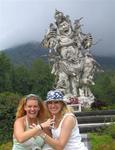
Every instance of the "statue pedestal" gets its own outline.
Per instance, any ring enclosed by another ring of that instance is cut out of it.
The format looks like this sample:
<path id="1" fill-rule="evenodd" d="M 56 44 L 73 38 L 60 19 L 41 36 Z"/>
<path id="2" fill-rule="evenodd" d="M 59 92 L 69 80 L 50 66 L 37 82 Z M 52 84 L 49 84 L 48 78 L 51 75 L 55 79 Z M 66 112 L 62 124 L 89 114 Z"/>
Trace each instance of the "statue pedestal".
<path id="1" fill-rule="evenodd" d="M 92 103 L 94 102 L 94 97 L 89 97 L 82 96 L 78 97 L 79 102 L 82 106 L 84 108 L 90 108 Z"/>
<path id="2" fill-rule="evenodd" d="M 74 111 L 75 112 L 81 112 L 81 104 L 71 104 L 67 106 L 71 107 L 73 109 Z"/>
<path id="3" fill-rule="evenodd" d="M 64 99 L 67 103 L 70 108 L 73 108 L 71 109 L 75 112 L 81 112 L 81 105 L 82 107 L 81 103 L 79 103 L 78 97 L 72 95 L 72 94 L 68 94 L 64 96 Z"/>
<path id="4" fill-rule="evenodd" d="M 64 96 L 64 100 L 66 101 L 69 106 L 76 107 L 76 110 L 81 111 L 82 106 L 84 108 L 90 108 L 92 103 L 93 103 L 95 98 L 92 94 L 92 96 L 87 96 L 87 97 L 82 95 L 82 96 L 77 97 L 75 96 L 71 96 L 73 95 L 69 94 Z"/>

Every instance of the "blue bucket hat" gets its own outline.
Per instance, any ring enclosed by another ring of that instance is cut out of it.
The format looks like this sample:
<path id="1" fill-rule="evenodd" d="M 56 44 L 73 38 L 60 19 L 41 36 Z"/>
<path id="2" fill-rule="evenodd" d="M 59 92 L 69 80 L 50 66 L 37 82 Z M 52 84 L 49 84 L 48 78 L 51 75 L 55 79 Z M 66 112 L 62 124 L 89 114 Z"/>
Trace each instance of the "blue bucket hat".
<path id="1" fill-rule="evenodd" d="M 64 98 L 64 96 L 62 92 L 58 90 L 52 90 L 48 92 L 47 95 L 46 102 L 51 101 L 61 101 L 65 103 Z"/>

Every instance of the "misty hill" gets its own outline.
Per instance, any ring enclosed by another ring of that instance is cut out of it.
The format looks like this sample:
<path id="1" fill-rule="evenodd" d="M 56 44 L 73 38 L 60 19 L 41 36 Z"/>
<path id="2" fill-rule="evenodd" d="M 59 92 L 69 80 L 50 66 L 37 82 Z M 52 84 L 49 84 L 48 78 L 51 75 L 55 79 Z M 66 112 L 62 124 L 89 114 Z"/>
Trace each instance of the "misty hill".
<path id="1" fill-rule="evenodd" d="M 21 45 L 11 48 L 4 50 L 4 51 L 9 58 L 10 58 L 12 63 L 15 65 L 22 65 L 31 66 L 32 63 L 35 59 L 40 58 L 44 60 L 46 63 L 47 61 L 47 59 L 48 49 L 46 49 L 42 48 L 39 42 L 32 42 L 30 43 L 29 43 Z M 107 57 L 103 56 L 95 56 L 95 58 L 97 61 L 102 67 L 102 68 L 107 69 L 115 69 L 115 56 L 111 56 Z"/>
<path id="2" fill-rule="evenodd" d="M 4 51 L 6 55 L 10 58 L 12 63 L 15 65 L 22 65 L 31 66 L 32 63 L 35 59 L 40 58 L 42 59 L 43 58 L 46 62 L 47 60 L 48 49 L 46 49 L 42 48 L 39 42 L 31 42 L 29 43 L 23 44 L 15 47 L 4 50 L 3 53 Z"/>
<path id="3" fill-rule="evenodd" d="M 97 61 L 102 67 L 103 68 L 109 70 L 115 69 L 115 56 L 95 56 L 95 57 Z"/>

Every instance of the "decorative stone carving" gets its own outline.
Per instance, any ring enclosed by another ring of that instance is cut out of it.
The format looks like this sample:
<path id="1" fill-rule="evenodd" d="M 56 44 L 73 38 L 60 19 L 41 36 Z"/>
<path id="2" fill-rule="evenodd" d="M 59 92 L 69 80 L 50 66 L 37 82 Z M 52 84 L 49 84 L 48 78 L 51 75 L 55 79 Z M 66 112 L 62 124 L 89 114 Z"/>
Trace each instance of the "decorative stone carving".
<path id="1" fill-rule="evenodd" d="M 89 107 L 94 100 L 94 98 L 93 94 L 88 86 L 93 85 L 95 84 L 93 80 L 95 72 L 100 70 L 100 66 L 93 57 L 90 51 L 89 50 L 93 43 L 93 39 L 91 34 L 89 33 L 83 33 L 81 28 L 82 26 L 80 23 L 81 19 L 84 19 L 82 18 L 78 19 L 74 21 L 73 26 L 70 19 L 68 15 L 64 16 L 63 12 L 57 11 L 56 9 L 54 19 L 55 17 L 55 24 L 51 23 L 47 32 L 44 37 L 43 41 L 42 42 L 42 46 L 50 49 L 49 52 L 49 61 L 52 62 L 52 69 L 51 73 L 55 75 L 56 77 L 56 84 L 55 88 L 60 89 L 66 95 L 64 96 L 69 98 L 68 99 L 73 96 L 78 98 L 80 102 L 83 106 L 87 103 Z"/>

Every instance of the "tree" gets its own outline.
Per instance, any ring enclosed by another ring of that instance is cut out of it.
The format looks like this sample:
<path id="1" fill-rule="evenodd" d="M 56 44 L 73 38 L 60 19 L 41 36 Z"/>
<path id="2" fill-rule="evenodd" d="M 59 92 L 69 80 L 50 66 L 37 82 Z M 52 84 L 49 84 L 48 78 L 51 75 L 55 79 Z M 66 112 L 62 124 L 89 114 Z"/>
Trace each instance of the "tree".
<path id="1" fill-rule="evenodd" d="M 12 138 L 13 122 L 14 124 L 15 115 L 17 107 L 20 97 L 20 95 L 18 94 L 16 94 L 8 92 L 2 92 L 4 93 L 0 93 L 0 121 L 1 119 L 0 126 L 0 143 L 2 143 L 6 141 L 7 141 Z"/>
<path id="2" fill-rule="evenodd" d="M 11 83 L 12 85 L 11 80 L 11 73 L 12 65 L 9 58 L 2 52 L 1 54 L 0 52 L 0 92 L 7 91 L 11 91 L 12 90 L 12 86 Z"/>
<path id="3" fill-rule="evenodd" d="M 115 81 L 114 83 L 115 73 L 113 77 L 113 71 L 112 73 L 110 72 L 102 72 L 104 73 L 99 73 L 96 75 L 95 82 L 96 83 L 95 86 L 93 86 L 91 87 L 94 95 L 95 95 L 96 99 L 103 101 L 104 101 L 109 104 L 112 104 L 113 101 L 115 104 Z"/>
<path id="4" fill-rule="evenodd" d="M 43 60 L 39 59 L 38 59 L 33 63 L 32 68 L 30 72 L 31 76 L 32 84 L 33 85 L 32 90 L 33 93 L 37 93 L 43 98 L 45 98 L 47 91 L 52 88 L 52 86 L 54 79 L 50 72 L 51 72 L 51 71 L 48 64 L 44 63 Z"/>
<path id="5" fill-rule="evenodd" d="M 17 66 L 19 67 L 15 67 L 13 70 L 12 77 L 12 83 L 13 91 L 16 92 L 23 94 L 21 95 L 25 95 L 29 93 L 30 93 L 31 89 L 31 86 L 30 75 L 29 71 L 26 67 L 22 66 Z"/>

